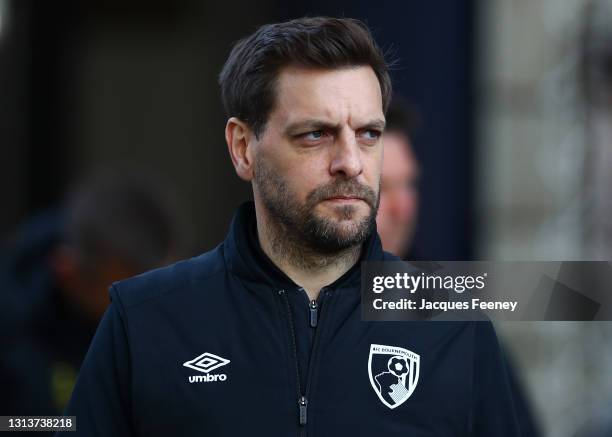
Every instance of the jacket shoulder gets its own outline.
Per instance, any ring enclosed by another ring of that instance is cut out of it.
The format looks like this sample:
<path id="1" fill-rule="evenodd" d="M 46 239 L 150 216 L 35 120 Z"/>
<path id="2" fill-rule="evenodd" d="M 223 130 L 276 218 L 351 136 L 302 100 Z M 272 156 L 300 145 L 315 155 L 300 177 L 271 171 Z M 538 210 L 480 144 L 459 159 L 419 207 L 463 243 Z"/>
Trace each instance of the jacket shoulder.
<path id="1" fill-rule="evenodd" d="M 142 273 L 136 276 L 113 283 L 110 290 L 111 300 L 119 299 L 123 307 L 130 307 L 167 293 L 182 289 L 188 289 L 194 287 L 196 283 L 211 277 L 224 270 L 225 266 L 223 254 L 223 243 L 214 249 L 192 258 L 180 261 L 170 265 Z"/>
<path id="2" fill-rule="evenodd" d="M 395 255 L 385 251 L 383 251 L 382 261 L 402 261 L 402 259 Z"/>

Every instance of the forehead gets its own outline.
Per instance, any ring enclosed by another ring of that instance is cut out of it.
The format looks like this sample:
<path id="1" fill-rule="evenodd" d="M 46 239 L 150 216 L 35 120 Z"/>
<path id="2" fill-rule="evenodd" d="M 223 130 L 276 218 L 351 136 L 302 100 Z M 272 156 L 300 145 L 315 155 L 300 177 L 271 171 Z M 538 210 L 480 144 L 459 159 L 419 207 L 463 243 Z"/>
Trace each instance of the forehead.
<path id="1" fill-rule="evenodd" d="M 384 118 L 381 91 L 378 79 L 371 67 L 367 66 L 360 66 L 329 70 L 294 67 L 287 67 L 282 69 L 277 77 L 275 106 L 269 117 L 281 122 L 288 123 L 304 118 L 314 118 L 325 119 L 334 123 L 351 122 L 356 123 L 369 121 L 373 118 Z"/>

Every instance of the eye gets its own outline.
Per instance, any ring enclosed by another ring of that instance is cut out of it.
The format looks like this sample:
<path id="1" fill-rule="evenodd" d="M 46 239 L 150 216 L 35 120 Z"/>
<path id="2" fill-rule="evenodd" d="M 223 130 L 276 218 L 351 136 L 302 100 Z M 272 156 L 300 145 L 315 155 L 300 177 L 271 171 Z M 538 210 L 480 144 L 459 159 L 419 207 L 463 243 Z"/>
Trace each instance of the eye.
<path id="1" fill-rule="evenodd" d="M 304 146 L 318 146 L 328 142 L 333 136 L 331 132 L 324 130 L 316 130 L 302 133 L 295 136 L 296 139 Z"/>
<path id="2" fill-rule="evenodd" d="M 324 132 L 320 130 L 318 131 L 314 131 L 305 133 L 301 135 L 303 139 L 314 141 L 321 139 L 323 137 L 324 133 Z"/>
<path id="3" fill-rule="evenodd" d="M 371 142 L 376 142 L 381 137 L 382 133 L 381 131 L 372 129 L 369 129 L 362 131 L 360 135 L 364 140 Z"/>

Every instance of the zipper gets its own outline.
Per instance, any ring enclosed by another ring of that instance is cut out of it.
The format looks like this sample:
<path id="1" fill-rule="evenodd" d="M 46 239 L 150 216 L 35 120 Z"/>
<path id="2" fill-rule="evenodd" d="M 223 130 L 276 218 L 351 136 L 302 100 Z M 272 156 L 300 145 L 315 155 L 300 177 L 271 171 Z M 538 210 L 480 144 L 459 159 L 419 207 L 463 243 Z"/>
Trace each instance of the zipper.
<path id="1" fill-rule="evenodd" d="M 310 321 L 310 325 L 312 328 L 316 328 L 317 324 L 318 312 L 318 305 L 316 300 L 311 300 L 310 304 L 309 305 Z"/>
<path id="2" fill-rule="evenodd" d="M 330 294 L 330 290 L 325 287 L 320 290 L 321 296 L 321 304 L 314 300 L 309 301 L 310 326 L 315 330 L 313 344 L 310 355 L 307 373 L 305 392 L 302 391 L 298 360 L 298 356 L 295 327 L 289 300 L 284 289 L 277 292 L 282 296 L 284 301 L 289 323 L 291 334 L 291 338 L 297 383 L 298 401 L 298 422 L 301 428 L 300 435 L 305 435 L 307 429 L 305 429 L 308 419 L 308 400 L 312 379 L 315 359 L 320 335 L 322 318 L 321 305 L 323 300 Z"/>
<path id="3" fill-rule="evenodd" d="M 289 322 L 291 337 L 292 350 L 295 366 L 295 372 L 297 384 L 298 412 L 299 410 L 299 424 L 303 426 L 306 424 L 307 418 L 307 399 L 302 393 L 298 359 L 297 345 L 296 340 L 295 328 L 293 318 L 289 301 L 287 296 L 285 290 L 279 290 L 278 294 L 282 296 Z"/>
<path id="4" fill-rule="evenodd" d="M 299 422 L 302 426 L 306 425 L 307 421 L 307 404 L 308 402 L 305 396 L 301 396 L 299 400 Z"/>
<path id="5" fill-rule="evenodd" d="M 313 344 L 311 350 L 308 366 L 305 393 L 305 399 L 309 399 L 313 377 L 319 341 L 323 327 L 323 321 L 322 314 L 323 316 L 322 306 L 323 300 L 330 295 L 330 291 L 326 286 L 320 290 L 321 296 L 321 303 L 319 304 L 317 309 L 320 314 L 315 313 L 315 317 L 318 317 L 313 328 L 315 329 Z M 329 313 L 329 308 L 325 312 L 325 314 Z M 330 307 L 329 302 L 326 307 Z M 311 321 L 311 327 L 312 325 L 312 319 Z"/>

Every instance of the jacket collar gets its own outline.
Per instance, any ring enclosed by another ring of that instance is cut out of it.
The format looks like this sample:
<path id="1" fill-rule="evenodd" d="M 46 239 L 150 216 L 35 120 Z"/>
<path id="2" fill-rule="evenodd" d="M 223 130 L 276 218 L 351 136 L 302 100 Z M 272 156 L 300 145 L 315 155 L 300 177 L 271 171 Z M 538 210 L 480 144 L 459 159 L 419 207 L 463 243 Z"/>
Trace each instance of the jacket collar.
<path id="1" fill-rule="evenodd" d="M 261 249 L 257 235 L 256 224 L 256 215 L 254 202 L 250 201 L 242 204 L 237 210 L 232 220 L 229 232 L 223 245 L 225 261 L 230 271 L 248 281 L 264 283 L 276 288 L 291 287 L 299 287 L 286 274 L 279 269 Z M 361 262 L 366 261 L 382 260 L 384 256 L 379 238 L 374 224 L 368 238 L 363 244 L 363 248 L 358 262 L 350 269 L 333 283 L 327 286 L 331 288 L 338 288 L 358 285 L 360 278 L 360 270 Z"/>

